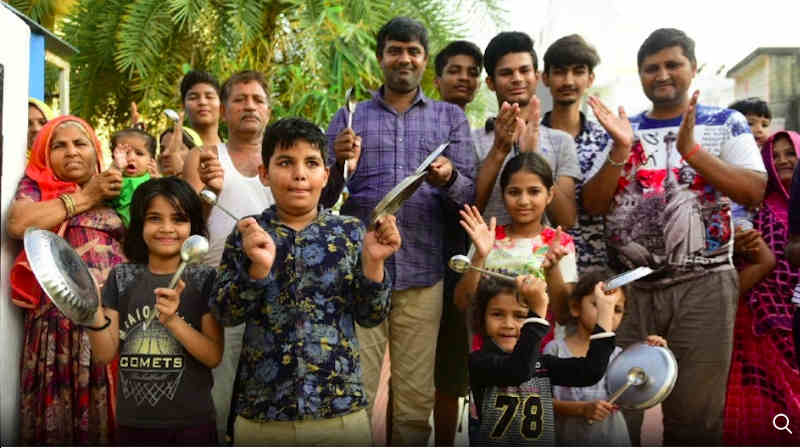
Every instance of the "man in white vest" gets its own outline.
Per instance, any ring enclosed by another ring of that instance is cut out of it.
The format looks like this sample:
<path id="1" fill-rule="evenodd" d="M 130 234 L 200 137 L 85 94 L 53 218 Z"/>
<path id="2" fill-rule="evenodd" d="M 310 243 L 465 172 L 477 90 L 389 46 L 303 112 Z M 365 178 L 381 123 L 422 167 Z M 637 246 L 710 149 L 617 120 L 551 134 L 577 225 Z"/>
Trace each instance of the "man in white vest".
<path id="1" fill-rule="evenodd" d="M 258 175 L 258 167 L 262 164 L 261 153 L 263 132 L 270 119 L 270 108 L 266 81 L 259 71 L 244 71 L 233 74 L 223 85 L 221 94 L 223 118 L 229 130 L 229 142 L 205 146 L 199 151 L 191 151 L 184 166 L 184 177 L 198 192 L 204 189 L 212 190 L 217 196 L 219 204 L 239 218 L 260 213 L 274 203 L 270 189 L 261 184 Z M 233 384 L 241 351 L 244 328 L 244 324 L 236 327 L 225 328 L 225 343 L 222 363 L 213 370 L 214 380 L 212 395 L 217 413 L 217 427 L 221 441 L 226 440 L 225 435 L 228 424 Z M 207 224 L 209 235 L 210 249 L 204 262 L 216 268 L 219 264 L 226 238 L 235 227 L 235 220 L 216 207 L 208 207 Z"/>

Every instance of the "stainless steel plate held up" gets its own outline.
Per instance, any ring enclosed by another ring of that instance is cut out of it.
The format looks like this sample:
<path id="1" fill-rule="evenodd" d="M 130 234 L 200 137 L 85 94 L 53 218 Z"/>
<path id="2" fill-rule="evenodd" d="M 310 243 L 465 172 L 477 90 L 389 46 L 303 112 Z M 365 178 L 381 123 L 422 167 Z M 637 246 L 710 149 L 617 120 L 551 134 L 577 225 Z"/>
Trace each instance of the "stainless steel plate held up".
<path id="1" fill-rule="evenodd" d="M 426 173 L 422 172 L 406 177 L 397 185 L 384 196 L 374 209 L 369 224 L 374 225 L 377 220 L 383 216 L 395 214 L 406 200 L 412 196 L 423 182 Z"/>
<path id="2" fill-rule="evenodd" d="M 415 172 L 415 174 L 420 174 L 426 172 L 428 168 L 433 162 L 437 158 L 443 153 L 445 149 L 449 146 L 450 142 L 445 142 L 438 147 L 428 155 L 428 156 L 419 166 Z"/>
<path id="3" fill-rule="evenodd" d="M 449 144 L 449 141 L 438 147 L 426 157 L 413 174 L 409 175 L 387 193 L 376 206 L 371 216 L 370 225 L 374 225 L 378 218 L 387 215 L 395 214 L 406 200 L 411 197 L 414 193 L 422 184 L 428 168 L 437 157 L 442 154 Z"/>
<path id="4" fill-rule="evenodd" d="M 676 359 L 670 350 L 662 347 L 650 346 L 644 343 L 638 343 L 630 346 L 612 361 L 607 370 L 607 376 L 608 390 L 612 392 L 618 390 L 626 384 L 629 371 L 635 367 L 643 369 L 647 376 L 647 380 L 644 384 L 631 386 L 616 400 L 616 404 L 628 409 L 647 409 L 661 403 L 671 392 L 677 379 L 678 371 Z"/>
<path id="5" fill-rule="evenodd" d="M 25 231 L 24 238 L 24 246 L 31 269 L 43 290 L 63 314 L 76 324 L 83 325 L 92 325 L 99 301 L 96 286 L 87 266 L 69 243 L 55 233 L 45 230 L 30 228 Z"/>

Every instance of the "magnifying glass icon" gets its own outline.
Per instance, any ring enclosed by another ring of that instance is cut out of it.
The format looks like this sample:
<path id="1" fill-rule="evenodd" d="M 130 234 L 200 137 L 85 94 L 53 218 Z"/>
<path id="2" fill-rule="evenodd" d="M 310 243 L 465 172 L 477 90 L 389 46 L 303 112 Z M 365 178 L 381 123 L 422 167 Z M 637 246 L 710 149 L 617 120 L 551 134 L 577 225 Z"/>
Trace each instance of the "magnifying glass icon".
<path id="1" fill-rule="evenodd" d="M 790 433 L 788 434 L 793 434 L 789 427 L 789 419 L 787 415 L 782 413 L 778 413 L 773 417 L 772 424 L 775 429 L 780 431 L 784 430 Z M 779 421 L 786 422 L 782 425 L 779 425 Z"/>

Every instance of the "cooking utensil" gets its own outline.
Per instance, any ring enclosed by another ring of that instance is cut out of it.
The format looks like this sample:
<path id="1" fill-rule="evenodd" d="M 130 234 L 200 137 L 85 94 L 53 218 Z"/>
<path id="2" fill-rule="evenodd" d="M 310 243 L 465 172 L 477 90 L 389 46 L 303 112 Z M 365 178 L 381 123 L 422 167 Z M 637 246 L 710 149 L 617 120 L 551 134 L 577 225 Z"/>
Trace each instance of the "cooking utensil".
<path id="1" fill-rule="evenodd" d="M 218 196 L 213 192 L 207 189 L 203 189 L 199 194 L 200 199 L 204 202 L 211 206 L 215 206 L 221 210 L 233 219 L 233 220 L 238 222 L 240 220 L 234 214 L 218 203 Z"/>
<path id="2" fill-rule="evenodd" d="M 613 277 L 604 282 L 604 286 L 603 288 L 604 292 L 608 292 L 638 280 L 656 271 L 648 267 L 639 267 Z"/>
<path id="3" fill-rule="evenodd" d="M 209 242 L 205 237 L 198 235 L 192 235 L 183 242 L 180 252 L 181 261 L 176 272 L 171 279 L 168 288 L 174 289 L 188 263 L 196 261 L 200 257 L 206 254 L 209 249 Z M 142 329 L 145 330 L 156 316 L 160 313 L 156 310 L 150 314 L 148 318 L 144 323 Z"/>
<path id="4" fill-rule="evenodd" d="M 92 325 L 99 303 L 98 291 L 94 281 L 85 263 L 66 240 L 54 233 L 47 230 L 28 228 L 24 234 L 24 246 L 30 267 L 36 279 L 45 293 L 60 311 L 75 324 L 82 325 Z"/>
<path id="5" fill-rule="evenodd" d="M 180 118 L 179 114 L 175 111 L 171 109 L 165 109 L 163 113 L 172 121 L 177 124 L 180 119 Z"/>
<path id="6" fill-rule="evenodd" d="M 638 343 L 628 347 L 613 360 L 607 370 L 607 381 L 608 389 L 617 391 L 611 397 L 619 406 L 629 409 L 647 409 L 660 403 L 669 395 L 673 388 L 678 374 L 677 361 L 670 350 L 663 347 L 653 346 L 643 343 Z M 631 385 L 631 371 L 642 380 L 636 379 Z"/>
<path id="7" fill-rule="evenodd" d="M 354 89 L 355 88 L 351 87 L 347 90 L 346 95 L 345 105 L 347 112 L 347 128 L 352 129 L 352 123 L 353 117 L 357 104 L 353 99 Z M 347 186 L 346 184 L 348 176 L 348 165 L 347 160 L 344 162 L 343 177 L 345 182 L 345 186 L 344 188 L 349 197 L 349 191 L 347 191 Z"/>
<path id="8" fill-rule="evenodd" d="M 472 265 L 468 257 L 464 255 L 455 255 L 450 258 L 448 265 L 454 271 L 460 273 L 464 273 L 469 270 L 474 270 L 490 276 L 492 276 L 506 281 L 513 282 L 517 281 L 515 277 Z"/>
<path id="9" fill-rule="evenodd" d="M 383 216 L 395 214 L 406 200 L 411 197 L 422 184 L 427 171 L 430 165 L 448 146 L 450 142 L 446 142 L 438 147 L 432 152 L 428 156 L 419 166 L 412 175 L 406 177 L 402 181 L 386 194 L 376 206 L 371 215 L 370 226 L 374 225 L 379 218 Z"/>

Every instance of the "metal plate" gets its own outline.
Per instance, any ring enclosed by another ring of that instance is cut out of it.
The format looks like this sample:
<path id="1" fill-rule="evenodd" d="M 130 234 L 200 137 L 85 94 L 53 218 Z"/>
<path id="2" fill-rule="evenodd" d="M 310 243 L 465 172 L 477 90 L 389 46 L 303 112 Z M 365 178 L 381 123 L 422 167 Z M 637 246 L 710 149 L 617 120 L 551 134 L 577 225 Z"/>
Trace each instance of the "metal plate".
<path id="1" fill-rule="evenodd" d="M 449 146 L 450 142 L 445 142 L 428 155 L 428 157 L 421 163 L 417 169 L 414 174 L 417 175 L 426 172 L 428 168 L 436 158 L 440 156 L 448 146 Z"/>
<path id="2" fill-rule="evenodd" d="M 55 233 L 45 230 L 30 228 L 24 232 L 24 246 L 31 269 L 43 290 L 61 312 L 73 322 L 80 325 L 92 325 L 99 301 L 95 283 L 86 265 L 69 243 Z"/>
<path id="3" fill-rule="evenodd" d="M 649 379 L 642 385 L 629 387 L 619 398 L 615 403 L 624 408 L 631 409 L 647 409 L 660 403 L 669 395 L 673 388 L 678 374 L 677 360 L 669 349 L 661 347 L 650 346 L 644 343 L 638 343 L 628 347 L 612 361 L 607 370 L 607 380 L 609 393 L 613 393 L 626 384 L 628 371 L 633 367 L 643 368 Z"/>
<path id="4" fill-rule="evenodd" d="M 648 267 L 639 267 L 613 277 L 604 282 L 604 291 L 607 292 L 638 280 L 656 271 Z"/>
<path id="5" fill-rule="evenodd" d="M 410 198 L 423 182 L 426 173 L 422 172 L 409 176 L 404 179 L 388 193 L 381 200 L 374 209 L 369 224 L 374 225 L 378 218 L 387 215 L 392 215 L 396 213 L 407 199 Z"/>

